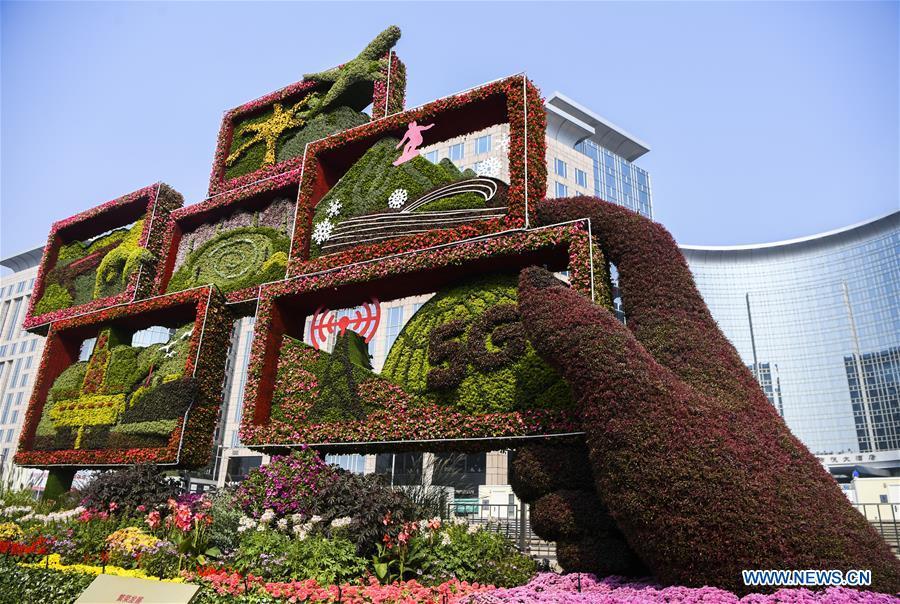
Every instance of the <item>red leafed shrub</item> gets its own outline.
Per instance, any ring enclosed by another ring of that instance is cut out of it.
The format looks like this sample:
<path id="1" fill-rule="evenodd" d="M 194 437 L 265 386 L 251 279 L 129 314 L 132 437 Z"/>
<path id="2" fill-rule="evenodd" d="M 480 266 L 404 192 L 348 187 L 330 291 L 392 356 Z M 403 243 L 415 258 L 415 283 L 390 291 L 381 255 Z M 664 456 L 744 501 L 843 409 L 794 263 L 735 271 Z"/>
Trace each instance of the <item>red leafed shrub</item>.
<path id="1" fill-rule="evenodd" d="M 900 591 L 900 563 L 868 522 L 850 504 L 833 479 L 788 428 L 765 397 L 732 346 L 719 331 L 694 284 L 685 261 L 668 231 L 630 211 L 596 199 L 582 197 L 543 203 L 537 213 L 544 224 L 589 216 L 606 257 L 618 267 L 629 327 L 540 268 L 525 269 L 520 278 L 518 307 L 534 348 L 565 376 L 579 404 L 597 493 L 634 550 L 662 581 L 693 586 L 711 585 L 744 592 L 741 569 L 872 569 L 874 589 L 891 592 Z"/>

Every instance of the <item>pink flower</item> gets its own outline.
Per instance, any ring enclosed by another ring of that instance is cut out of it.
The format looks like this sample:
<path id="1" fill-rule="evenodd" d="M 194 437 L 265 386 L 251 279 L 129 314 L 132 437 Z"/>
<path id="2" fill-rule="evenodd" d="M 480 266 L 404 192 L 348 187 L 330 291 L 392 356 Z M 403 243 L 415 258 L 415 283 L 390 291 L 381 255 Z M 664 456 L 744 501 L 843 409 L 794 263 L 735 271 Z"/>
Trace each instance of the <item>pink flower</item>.
<path id="1" fill-rule="evenodd" d="M 174 517 L 174 522 L 177 528 L 178 528 L 183 532 L 188 532 L 192 527 L 193 516 L 189 508 L 184 505 L 178 505 Z"/>
<path id="2" fill-rule="evenodd" d="M 138 512 L 145 512 L 146 510 L 146 506 L 142 504 L 138 506 L 136 508 Z"/>
<path id="3" fill-rule="evenodd" d="M 117 503 L 113 501 L 109 503 L 109 511 L 112 512 L 116 511 L 118 508 L 119 507 Z"/>
<path id="4" fill-rule="evenodd" d="M 159 511 L 153 509 L 147 516 L 145 520 L 150 528 L 153 529 L 157 528 L 161 522 L 161 517 Z"/>

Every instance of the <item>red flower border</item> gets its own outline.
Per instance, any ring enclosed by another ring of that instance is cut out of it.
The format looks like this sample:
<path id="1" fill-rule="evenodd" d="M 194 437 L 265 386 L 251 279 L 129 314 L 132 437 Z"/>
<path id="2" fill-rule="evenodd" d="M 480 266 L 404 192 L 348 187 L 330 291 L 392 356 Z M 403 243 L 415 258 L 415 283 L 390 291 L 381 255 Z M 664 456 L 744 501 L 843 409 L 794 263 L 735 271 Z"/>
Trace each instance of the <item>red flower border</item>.
<path id="1" fill-rule="evenodd" d="M 154 279 L 161 256 L 161 245 L 162 237 L 170 212 L 183 205 L 183 196 L 164 183 L 159 182 L 84 211 L 68 218 L 53 223 L 44 250 L 23 328 L 30 331 L 45 334 L 50 323 L 131 301 L 152 294 Z M 151 252 L 155 259 L 131 275 L 125 289 L 117 295 L 92 300 L 86 303 L 34 316 L 34 308 L 43 295 L 46 286 L 45 277 L 55 265 L 59 250 L 63 244 L 101 234 L 107 230 L 125 226 L 142 218 L 146 219 L 139 244 Z"/>
<path id="2" fill-rule="evenodd" d="M 196 204 L 184 207 L 172 212 L 168 218 L 161 247 L 165 252 L 165 261 L 157 272 L 153 292 L 163 296 L 174 271 L 174 265 L 183 231 L 182 225 L 192 220 L 199 224 L 217 221 L 226 215 L 252 203 L 257 196 L 273 194 L 279 190 L 299 185 L 301 172 L 297 169 L 262 180 L 258 181 L 241 188 L 221 193 Z M 255 300 L 258 296 L 260 285 L 225 293 L 226 301 L 231 304 Z M 294 195 L 296 213 L 296 200 L 300 187 Z"/>
<path id="3" fill-rule="evenodd" d="M 499 269 L 515 269 L 537 263 L 561 264 L 567 258 L 573 288 L 590 295 L 593 289 L 597 301 L 610 307 L 609 293 L 591 273 L 592 264 L 600 268 L 592 274 L 605 274 L 605 262 L 599 248 L 590 245 L 586 223 L 580 222 L 525 231 L 494 235 L 479 239 L 452 243 L 438 248 L 344 267 L 323 273 L 304 275 L 264 286 L 260 295 L 244 397 L 244 412 L 240 431 L 242 441 L 252 448 L 280 448 L 305 443 L 328 443 L 324 448 L 338 448 L 343 444 L 388 441 L 407 441 L 441 439 L 492 439 L 478 443 L 477 447 L 494 446 L 496 439 L 554 433 L 561 434 L 579 431 L 577 418 L 566 412 L 542 411 L 499 413 L 471 416 L 442 409 L 429 413 L 422 407 L 407 408 L 408 396 L 397 387 L 372 385 L 369 390 L 384 390 L 373 394 L 378 400 L 393 400 L 394 405 L 361 421 L 282 428 L 273 426 L 270 415 L 282 336 L 286 333 L 302 333 L 305 315 L 330 296 L 333 300 L 337 288 L 345 289 L 341 299 L 370 296 L 374 290 L 380 298 L 401 297 L 436 288 L 429 279 L 446 280 L 484 272 L 486 260 Z M 289 312 L 281 312 L 278 303 L 292 304 Z"/>
<path id="4" fill-rule="evenodd" d="M 484 234 L 528 225 L 527 212 L 544 196 L 546 188 L 546 117 L 539 91 L 524 75 L 516 75 L 480 86 L 460 94 L 442 98 L 425 105 L 350 129 L 312 143 L 308 146 L 305 159 L 288 274 L 292 276 Z M 363 246 L 309 260 L 309 247 L 313 214 L 317 204 L 340 176 L 323 163 L 323 157 L 339 158 L 345 168 L 371 144 L 385 136 L 402 137 L 410 121 L 433 122 L 442 116 L 449 117 L 449 126 L 438 123 L 431 135 L 441 140 L 507 121 L 510 126 L 508 212 L 504 219 L 496 219 L 450 229 L 436 229 L 423 234 L 396 238 L 384 243 Z"/>
<path id="5" fill-rule="evenodd" d="M 216 288 L 207 286 L 121 305 L 53 323 L 49 331 L 25 419 L 15 460 L 18 465 L 35 467 L 56 466 L 98 467 L 145 462 L 183 467 L 199 467 L 208 462 L 212 451 L 213 440 L 222 394 L 221 387 L 224 377 L 224 360 L 230 340 L 232 318 L 225 307 L 223 298 Z M 197 379 L 200 397 L 188 411 L 186 422 L 174 430 L 167 447 L 153 448 L 39 451 L 30 449 L 50 388 L 55 380 L 66 368 L 77 360 L 81 341 L 109 322 L 137 324 L 137 328 L 143 328 L 157 321 L 180 320 L 193 315 L 194 327 L 184 373 Z"/>
<path id="6" fill-rule="evenodd" d="M 231 145 L 235 122 L 263 109 L 276 102 L 281 102 L 287 99 L 299 100 L 316 89 L 317 82 L 302 80 L 231 109 L 224 114 L 219 131 L 209 184 L 208 193 L 209 197 L 228 191 L 286 172 L 300 168 L 303 164 L 303 157 L 297 157 L 269 166 L 265 166 L 247 174 L 231 179 L 225 179 L 225 162 Z M 390 102 L 389 108 L 391 112 L 402 111 L 406 85 L 405 66 L 391 51 Z M 384 84 L 379 89 L 377 80 L 373 96 L 373 107 L 385 107 L 385 97 Z M 373 119 L 379 119 L 383 112 L 373 110 Z M 388 74 L 384 72 L 383 79 L 387 80 Z"/>

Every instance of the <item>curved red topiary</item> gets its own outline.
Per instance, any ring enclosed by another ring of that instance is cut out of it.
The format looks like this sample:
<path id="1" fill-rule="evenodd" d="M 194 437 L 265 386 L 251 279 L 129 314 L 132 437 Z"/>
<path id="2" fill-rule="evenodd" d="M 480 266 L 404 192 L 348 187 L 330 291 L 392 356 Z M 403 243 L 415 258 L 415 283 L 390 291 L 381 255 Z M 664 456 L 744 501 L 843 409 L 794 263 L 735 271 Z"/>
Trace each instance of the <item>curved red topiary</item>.
<path id="1" fill-rule="evenodd" d="M 563 373 L 579 403 L 597 492 L 631 546 L 661 581 L 692 586 L 712 585 L 745 593 L 741 569 L 871 569 L 875 589 L 892 592 L 900 591 L 900 563 L 865 518 L 852 507 L 830 475 L 786 426 L 716 325 L 697 290 L 686 263 L 670 234 L 662 227 L 626 209 L 596 199 L 583 197 L 546 202 L 537 211 L 544 224 L 588 216 L 607 258 L 618 267 L 629 327 L 540 268 L 525 269 L 520 277 L 519 306 L 530 340 L 541 355 Z"/>

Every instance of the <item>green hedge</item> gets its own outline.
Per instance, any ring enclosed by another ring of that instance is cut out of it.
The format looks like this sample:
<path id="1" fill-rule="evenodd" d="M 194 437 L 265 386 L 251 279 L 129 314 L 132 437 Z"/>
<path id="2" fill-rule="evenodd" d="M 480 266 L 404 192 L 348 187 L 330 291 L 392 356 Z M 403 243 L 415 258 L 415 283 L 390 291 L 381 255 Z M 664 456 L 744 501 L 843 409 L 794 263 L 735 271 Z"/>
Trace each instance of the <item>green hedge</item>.
<path id="1" fill-rule="evenodd" d="M 209 284 L 214 284 L 225 293 L 285 278 L 290 239 L 280 231 L 269 227 L 239 227 L 216 236 L 192 252 L 173 275 L 167 288 L 169 293 Z"/>
<path id="2" fill-rule="evenodd" d="M 368 116 L 349 107 L 343 106 L 315 116 L 308 121 L 306 125 L 298 130 L 288 132 L 280 137 L 276 150 L 276 159 L 280 162 L 300 156 L 304 153 L 306 144 L 314 141 L 368 122 Z"/>
<path id="3" fill-rule="evenodd" d="M 555 371 L 539 358 L 522 333 L 516 310 L 516 278 L 512 275 L 497 275 L 452 287 L 440 292 L 425 304 L 404 327 L 388 354 L 382 374 L 411 393 L 473 413 L 497 412 L 535 408 L 563 408 L 572 404 L 568 387 Z"/>

